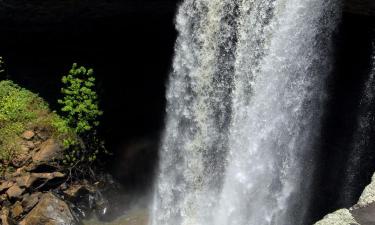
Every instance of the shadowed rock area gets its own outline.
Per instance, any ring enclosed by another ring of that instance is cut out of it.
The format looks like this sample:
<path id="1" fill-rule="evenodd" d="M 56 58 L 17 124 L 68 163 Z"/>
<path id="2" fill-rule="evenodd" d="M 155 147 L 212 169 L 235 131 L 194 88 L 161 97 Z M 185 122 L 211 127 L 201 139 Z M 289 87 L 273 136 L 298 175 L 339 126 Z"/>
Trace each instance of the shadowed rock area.
<path id="1" fill-rule="evenodd" d="M 371 16 L 375 16 L 375 1 L 371 0 L 347 0 L 345 3 L 345 11 L 355 14 L 359 14 Z"/>
<path id="2" fill-rule="evenodd" d="M 371 182 L 365 189 L 359 199 L 358 203 L 352 207 L 348 209 L 341 209 L 326 216 L 320 221 L 314 225 L 375 225 L 375 175 L 374 175 Z"/>

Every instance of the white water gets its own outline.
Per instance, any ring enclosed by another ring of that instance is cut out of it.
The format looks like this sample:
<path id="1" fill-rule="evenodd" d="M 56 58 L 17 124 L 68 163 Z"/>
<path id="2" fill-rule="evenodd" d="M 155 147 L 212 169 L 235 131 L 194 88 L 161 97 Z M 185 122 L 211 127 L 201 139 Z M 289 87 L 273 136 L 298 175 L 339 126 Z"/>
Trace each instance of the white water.
<path id="1" fill-rule="evenodd" d="M 181 6 L 176 20 L 177 28 L 180 33 L 176 46 L 176 53 L 168 91 L 167 123 L 162 145 L 159 173 L 156 185 L 151 221 L 151 225 L 230 225 L 303 224 L 303 217 L 308 204 L 308 187 L 314 153 L 314 144 L 318 136 L 325 92 L 324 87 L 325 81 L 330 72 L 330 62 L 331 36 L 337 22 L 339 5 L 336 0 L 185 0 Z"/>

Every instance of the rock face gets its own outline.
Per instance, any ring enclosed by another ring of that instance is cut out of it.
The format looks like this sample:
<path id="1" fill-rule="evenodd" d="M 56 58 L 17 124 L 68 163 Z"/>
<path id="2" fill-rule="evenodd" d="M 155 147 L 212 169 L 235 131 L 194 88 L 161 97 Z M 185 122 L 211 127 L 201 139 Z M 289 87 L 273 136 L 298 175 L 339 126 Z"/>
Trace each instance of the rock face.
<path id="1" fill-rule="evenodd" d="M 350 210 L 344 209 L 342 209 L 328 215 L 322 220 L 316 223 L 315 225 L 358 225 L 354 218 L 349 211 Z"/>
<path id="2" fill-rule="evenodd" d="M 0 3 L 0 20 L 11 18 L 15 21 L 24 23 L 33 22 L 42 22 L 46 23 L 53 22 L 59 22 L 68 19 L 80 17 L 84 19 L 101 18 L 125 13 L 129 14 L 139 10 L 152 12 L 155 13 L 163 13 L 173 11 L 175 7 L 175 0 L 161 0 L 147 1 L 147 4 L 141 4 L 136 1 L 128 1 L 114 0 L 108 1 L 98 0 L 58 1 L 41 1 L 37 0 L 33 1 L 21 0 L 2 0 Z"/>
<path id="3" fill-rule="evenodd" d="M 75 225 L 76 223 L 74 218 L 69 207 L 66 203 L 50 193 L 47 193 L 42 196 L 40 201 L 38 205 L 20 222 L 20 225 L 39 225 L 43 224 L 48 225 Z"/>
<path id="4" fill-rule="evenodd" d="M 375 203 L 372 203 L 362 208 L 358 208 L 354 209 L 351 210 L 351 215 L 352 213 L 353 217 L 359 224 L 364 225 L 371 225 L 375 224 Z"/>
<path id="5" fill-rule="evenodd" d="M 370 16 L 375 16 L 375 1 L 373 0 L 346 0 L 345 3 L 345 11 L 356 14 L 360 14 Z"/>
<path id="6" fill-rule="evenodd" d="M 82 212 L 86 210 L 85 215 L 90 213 L 99 206 L 96 187 L 85 180 L 72 182 L 68 182 L 68 177 L 60 171 L 67 171 L 61 164 L 61 160 L 64 154 L 60 142 L 54 139 L 51 132 L 42 127 L 26 131 L 21 135 L 18 143 L 23 149 L 22 156 L 12 162 L 12 166 L 16 171 L 8 170 L 0 179 L 0 225 L 11 225 L 15 224 L 28 225 L 74 225 L 79 218 L 74 218 L 70 209 L 75 210 L 73 215 L 82 216 L 76 212 Z M 88 206 L 81 207 L 84 199 Z"/>
<path id="7" fill-rule="evenodd" d="M 372 178 L 372 182 L 367 186 L 360 197 L 358 203 L 349 209 L 341 209 L 333 213 L 328 215 L 314 225 L 375 225 L 375 173 Z"/>
<path id="8" fill-rule="evenodd" d="M 62 154 L 61 155 L 62 149 L 57 143 L 54 139 L 48 139 L 48 140 L 42 143 L 40 147 L 40 149 L 32 158 L 34 163 L 38 164 L 47 163 L 52 161 L 55 159 L 61 158 Z"/>
<path id="9" fill-rule="evenodd" d="M 370 204 L 371 203 L 375 202 L 375 173 L 372 178 L 372 179 L 371 183 L 367 186 L 360 197 L 359 202 L 358 200 L 358 205 L 361 207 L 363 207 Z"/>

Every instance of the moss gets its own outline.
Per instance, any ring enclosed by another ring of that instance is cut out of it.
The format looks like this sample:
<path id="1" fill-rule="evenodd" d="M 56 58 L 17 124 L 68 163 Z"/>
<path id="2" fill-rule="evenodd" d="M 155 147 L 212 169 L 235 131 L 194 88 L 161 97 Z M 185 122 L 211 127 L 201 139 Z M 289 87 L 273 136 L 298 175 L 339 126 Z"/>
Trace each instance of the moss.
<path id="1" fill-rule="evenodd" d="M 62 142 L 68 139 L 73 140 L 76 138 L 73 130 L 67 126 L 66 122 L 54 112 L 51 112 L 47 103 L 36 94 L 17 85 L 11 81 L 6 80 L 0 82 L 0 161 L 1 165 L 8 165 L 10 159 L 16 155 L 20 147 L 20 136 L 25 130 L 39 128 L 45 129 L 50 132 L 51 136 Z"/>

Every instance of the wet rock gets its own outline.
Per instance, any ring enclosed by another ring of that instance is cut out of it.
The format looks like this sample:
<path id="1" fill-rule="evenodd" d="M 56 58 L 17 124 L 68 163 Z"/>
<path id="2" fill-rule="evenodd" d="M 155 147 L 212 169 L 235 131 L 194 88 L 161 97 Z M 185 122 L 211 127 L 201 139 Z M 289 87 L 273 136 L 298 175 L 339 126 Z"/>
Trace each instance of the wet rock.
<path id="1" fill-rule="evenodd" d="M 70 186 L 65 190 L 64 189 L 64 194 L 70 199 L 74 199 L 80 197 L 78 196 L 89 194 L 89 193 L 94 194 L 95 192 L 95 188 L 91 186 L 86 183 L 74 184 Z"/>
<path id="2" fill-rule="evenodd" d="M 63 225 L 76 225 L 76 222 L 71 212 L 69 207 L 66 203 L 50 193 L 45 193 L 41 198 L 39 202 L 35 207 L 19 224 L 22 225 Z"/>
<path id="3" fill-rule="evenodd" d="M 26 189 L 21 188 L 17 185 L 13 185 L 13 186 L 9 188 L 6 192 L 7 196 L 11 199 L 14 198 L 18 198 L 22 195 L 25 190 Z"/>
<path id="4" fill-rule="evenodd" d="M 35 133 L 33 131 L 29 130 L 25 131 L 21 136 L 23 139 L 27 140 L 31 140 L 35 135 Z"/>
<path id="5" fill-rule="evenodd" d="M 33 155 L 32 159 L 34 164 L 36 165 L 40 165 L 40 164 L 52 162 L 53 160 L 58 159 L 62 157 L 62 149 L 57 142 L 53 139 L 49 139 L 41 144 L 40 149 L 38 152 Z"/>

